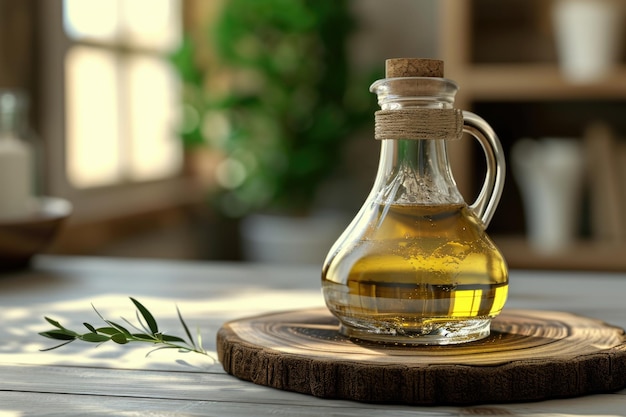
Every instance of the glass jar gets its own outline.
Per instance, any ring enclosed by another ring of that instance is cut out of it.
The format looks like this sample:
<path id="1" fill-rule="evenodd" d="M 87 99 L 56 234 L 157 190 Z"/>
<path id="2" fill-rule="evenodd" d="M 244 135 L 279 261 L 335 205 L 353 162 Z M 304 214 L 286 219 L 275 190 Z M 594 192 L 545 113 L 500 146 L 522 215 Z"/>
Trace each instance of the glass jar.
<path id="1" fill-rule="evenodd" d="M 502 148 L 495 134 L 486 122 L 474 114 L 452 108 L 458 87 L 453 81 L 441 78 L 442 70 L 432 70 L 433 65 L 442 67 L 441 61 L 418 60 L 387 60 L 387 78 L 375 82 L 370 90 L 377 94 L 381 111 L 376 113 L 376 137 L 381 140 L 380 162 L 372 190 L 358 214 L 332 247 L 323 265 L 322 286 L 327 307 L 339 320 L 342 333 L 352 338 L 391 343 L 443 345 L 478 340 L 489 335 L 491 321 L 503 309 L 508 293 L 508 273 L 505 260 L 485 231 L 498 203 L 503 188 L 504 162 Z M 466 204 L 453 179 L 447 153 L 447 141 L 459 139 L 464 131 L 479 139 L 486 153 L 487 173 L 482 190 L 473 205 Z"/>

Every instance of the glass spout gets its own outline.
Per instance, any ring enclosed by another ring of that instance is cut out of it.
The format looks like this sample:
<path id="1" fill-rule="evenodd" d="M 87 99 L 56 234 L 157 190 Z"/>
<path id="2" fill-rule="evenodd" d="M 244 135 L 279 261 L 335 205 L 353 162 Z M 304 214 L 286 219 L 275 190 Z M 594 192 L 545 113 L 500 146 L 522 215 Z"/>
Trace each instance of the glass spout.
<path id="1" fill-rule="evenodd" d="M 378 103 L 382 110 L 393 110 L 412 107 L 437 108 L 449 109 L 453 106 L 456 94 L 459 88 L 455 82 L 451 80 L 443 78 L 425 77 L 406 77 L 402 78 L 387 78 L 375 81 L 370 87 L 370 92 L 377 94 L 378 98 Z"/>

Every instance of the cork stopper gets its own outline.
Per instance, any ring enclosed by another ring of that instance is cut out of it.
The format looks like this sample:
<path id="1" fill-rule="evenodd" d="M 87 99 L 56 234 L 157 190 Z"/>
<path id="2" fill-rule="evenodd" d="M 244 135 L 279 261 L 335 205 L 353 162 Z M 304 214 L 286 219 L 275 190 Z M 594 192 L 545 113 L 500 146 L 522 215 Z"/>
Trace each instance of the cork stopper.
<path id="1" fill-rule="evenodd" d="M 386 59 L 385 64 L 386 78 L 407 77 L 443 77 L 444 64 L 442 60 L 415 58 L 395 58 L 393 59 Z"/>

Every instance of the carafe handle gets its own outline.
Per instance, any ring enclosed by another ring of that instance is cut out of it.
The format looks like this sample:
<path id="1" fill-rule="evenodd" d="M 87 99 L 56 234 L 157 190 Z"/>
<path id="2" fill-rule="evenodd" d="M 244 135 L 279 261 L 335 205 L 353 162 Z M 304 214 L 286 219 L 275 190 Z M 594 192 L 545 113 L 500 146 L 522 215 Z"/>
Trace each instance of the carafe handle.
<path id="1" fill-rule="evenodd" d="M 474 203 L 469 206 L 482 221 L 485 227 L 490 223 L 503 191 L 505 172 L 505 162 L 504 153 L 500 142 L 496 134 L 489 124 L 479 116 L 469 111 L 463 111 L 463 131 L 471 135 L 478 140 L 481 145 L 486 157 L 486 164 L 487 168 L 485 180 L 479 194 Z"/>

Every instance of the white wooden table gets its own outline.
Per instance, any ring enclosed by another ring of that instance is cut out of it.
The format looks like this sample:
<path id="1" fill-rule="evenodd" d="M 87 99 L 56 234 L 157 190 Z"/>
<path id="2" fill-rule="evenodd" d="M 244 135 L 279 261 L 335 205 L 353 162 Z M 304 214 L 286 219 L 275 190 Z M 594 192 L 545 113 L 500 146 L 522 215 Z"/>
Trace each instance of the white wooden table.
<path id="1" fill-rule="evenodd" d="M 109 343 L 98 346 L 77 342 L 47 353 L 39 350 L 55 343 L 36 334 L 51 327 L 43 318 L 45 314 L 72 328 L 81 328 L 82 322 L 99 323 L 91 303 L 107 318 L 116 319 L 123 316 L 133 321 L 135 308 L 127 297 L 134 296 L 153 312 L 160 325 L 171 333 L 184 335 L 175 313 L 177 304 L 193 332 L 198 327 L 208 350 L 214 351 L 216 331 L 225 321 L 266 312 L 321 306 L 323 302 L 320 289 L 319 268 L 311 266 L 273 266 L 246 264 L 204 263 L 48 256 L 37 258 L 31 270 L 0 275 L 0 416 L 127 416 L 150 415 L 211 416 L 449 416 L 472 415 L 612 417 L 626 415 L 626 391 L 577 398 L 518 404 L 500 404 L 465 407 L 419 407 L 380 405 L 324 399 L 269 388 L 242 381 L 224 373 L 219 363 L 200 355 L 161 350 L 145 357 L 151 346 L 137 344 L 120 346 Z M 626 328 L 626 273 L 540 272 L 512 271 L 508 308 L 517 308 L 567 311 L 598 319 Z"/>

